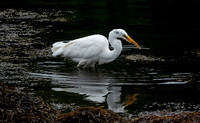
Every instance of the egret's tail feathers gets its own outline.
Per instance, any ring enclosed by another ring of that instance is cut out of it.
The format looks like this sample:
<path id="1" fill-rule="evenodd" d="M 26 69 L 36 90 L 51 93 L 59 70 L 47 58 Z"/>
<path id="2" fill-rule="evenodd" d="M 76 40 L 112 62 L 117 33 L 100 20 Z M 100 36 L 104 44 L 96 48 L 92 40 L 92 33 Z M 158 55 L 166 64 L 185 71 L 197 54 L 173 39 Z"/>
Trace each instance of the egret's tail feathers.
<path id="1" fill-rule="evenodd" d="M 53 55 L 52 53 L 53 56 L 58 56 L 63 54 L 63 50 L 62 47 L 55 47 L 57 48 L 52 48 Z"/>
<path id="2" fill-rule="evenodd" d="M 62 46 L 66 43 L 62 42 L 56 42 L 51 46 L 55 47 L 60 46 Z"/>
<path id="3" fill-rule="evenodd" d="M 53 51 L 53 56 L 56 56 L 63 55 L 65 48 L 66 48 L 72 44 L 74 43 L 70 42 L 66 43 L 62 42 L 58 42 L 54 43 L 52 48 L 51 49 L 52 53 Z"/>
<path id="4" fill-rule="evenodd" d="M 57 42 L 55 43 L 54 43 L 52 48 L 51 49 L 52 53 L 53 51 L 53 56 L 55 56 L 62 55 L 63 51 L 63 46 L 66 44 L 62 42 Z"/>

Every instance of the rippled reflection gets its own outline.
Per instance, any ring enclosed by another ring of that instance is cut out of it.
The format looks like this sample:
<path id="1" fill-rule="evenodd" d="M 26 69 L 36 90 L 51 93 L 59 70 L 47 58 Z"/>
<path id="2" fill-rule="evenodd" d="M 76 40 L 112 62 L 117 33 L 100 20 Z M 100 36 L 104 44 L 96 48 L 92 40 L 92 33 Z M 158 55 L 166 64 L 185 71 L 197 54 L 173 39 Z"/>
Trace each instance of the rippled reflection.
<path id="1" fill-rule="evenodd" d="M 34 77 L 47 78 L 51 79 L 52 84 L 58 86 L 51 89 L 54 91 L 62 91 L 66 92 L 77 93 L 83 95 L 85 95 L 87 100 L 93 101 L 97 103 L 102 103 L 107 102 L 108 108 L 114 111 L 119 112 L 124 112 L 124 108 L 122 103 L 120 101 L 121 91 L 121 87 L 113 86 L 113 83 L 116 83 L 118 80 L 112 74 L 83 70 L 84 71 L 78 70 L 77 71 L 70 73 L 65 73 L 61 74 L 55 73 L 29 73 Z"/>
<path id="2" fill-rule="evenodd" d="M 34 78 L 41 78 L 50 79 L 52 86 L 51 90 L 57 92 L 75 93 L 78 94 L 83 95 L 85 100 L 91 101 L 98 104 L 102 104 L 106 103 L 108 109 L 112 110 L 116 112 L 128 112 L 125 103 L 127 101 L 127 97 L 122 99 L 122 96 L 129 96 L 127 95 L 132 94 L 128 92 L 126 93 L 123 93 L 127 91 L 121 87 L 126 87 L 130 91 L 137 92 L 136 87 L 140 90 L 140 86 L 143 87 L 161 86 L 168 85 L 183 85 L 189 83 L 193 73 L 185 72 L 166 73 L 161 69 L 145 67 L 136 67 L 134 71 L 127 71 L 125 68 L 120 70 L 109 70 L 104 68 L 100 68 L 96 70 L 80 70 L 75 67 L 71 70 L 65 66 L 65 62 L 49 61 L 43 61 L 38 62 L 39 68 L 46 68 L 42 73 L 28 73 Z M 130 65 L 129 67 L 135 67 Z M 64 68 L 66 70 L 61 70 Z"/>

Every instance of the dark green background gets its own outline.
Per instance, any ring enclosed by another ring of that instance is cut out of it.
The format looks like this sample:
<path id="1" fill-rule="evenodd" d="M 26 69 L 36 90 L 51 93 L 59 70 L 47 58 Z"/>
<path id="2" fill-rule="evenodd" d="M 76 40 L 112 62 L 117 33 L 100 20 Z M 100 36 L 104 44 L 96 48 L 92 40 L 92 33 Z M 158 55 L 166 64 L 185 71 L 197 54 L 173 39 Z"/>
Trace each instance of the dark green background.
<path id="1" fill-rule="evenodd" d="M 199 42 L 200 38 L 199 34 L 200 22 L 199 16 L 200 10 L 200 2 L 197 0 L 186 1 L 170 0 L 123 0 L 125 1 L 117 0 L 113 1 L 101 0 L 98 1 L 86 0 L 25 0 L 4 0 L 0 2 L 2 8 L 20 7 L 29 9 L 34 8 L 40 7 L 45 8 L 51 8 L 75 10 L 75 20 L 73 23 L 62 26 L 65 30 L 65 34 L 68 38 L 66 39 L 71 39 L 87 35 L 96 33 L 100 33 L 104 35 L 108 35 L 108 32 L 114 28 L 122 28 L 126 30 L 132 38 L 133 38 L 141 45 L 149 48 L 156 53 L 165 53 L 159 55 L 174 55 L 178 53 L 182 55 L 185 51 L 199 48 Z M 70 35 L 76 31 L 77 35 Z"/>

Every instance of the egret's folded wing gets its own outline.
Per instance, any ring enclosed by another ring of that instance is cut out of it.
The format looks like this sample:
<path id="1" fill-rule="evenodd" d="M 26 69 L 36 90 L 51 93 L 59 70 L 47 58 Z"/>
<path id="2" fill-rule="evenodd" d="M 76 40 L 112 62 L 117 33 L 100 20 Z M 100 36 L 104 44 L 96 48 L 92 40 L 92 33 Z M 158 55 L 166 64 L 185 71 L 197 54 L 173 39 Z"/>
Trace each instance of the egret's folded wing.
<path id="1" fill-rule="evenodd" d="M 104 49 L 101 47 L 106 47 L 108 42 L 106 38 L 104 36 L 98 35 L 92 35 L 94 36 L 89 36 L 82 38 L 71 41 L 63 46 L 63 56 L 66 57 L 74 58 L 79 59 L 79 58 L 82 59 L 82 58 L 85 59 L 90 59 L 90 58 L 98 56 L 102 51 Z"/>

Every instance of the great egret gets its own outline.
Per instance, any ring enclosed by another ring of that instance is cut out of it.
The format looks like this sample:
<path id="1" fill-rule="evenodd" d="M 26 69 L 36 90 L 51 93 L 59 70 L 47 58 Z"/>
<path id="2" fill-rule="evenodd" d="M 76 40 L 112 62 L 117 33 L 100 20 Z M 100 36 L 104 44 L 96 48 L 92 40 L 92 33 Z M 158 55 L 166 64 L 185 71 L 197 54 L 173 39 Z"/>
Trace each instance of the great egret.
<path id="1" fill-rule="evenodd" d="M 54 43 L 52 48 L 51 49 L 53 53 L 53 56 L 58 56 L 60 55 L 64 57 L 71 58 L 73 61 L 78 63 L 77 67 L 84 67 L 82 68 L 90 67 L 94 67 L 95 63 L 97 62 L 100 64 L 111 62 L 117 58 L 121 52 L 122 50 L 122 44 L 120 40 L 118 39 L 123 39 L 133 44 L 138 48 L 140 49 L 140 47 L 134 40 L 130 38 L 126 32 L 122 29 L 113 29 L 109 34 L 108 40 L 105 36 L 97 34 L 80 38 L 67 42 L 58 42 Z M 114 49 L 112 50 L 109 49 L 109 42 Z"/>

